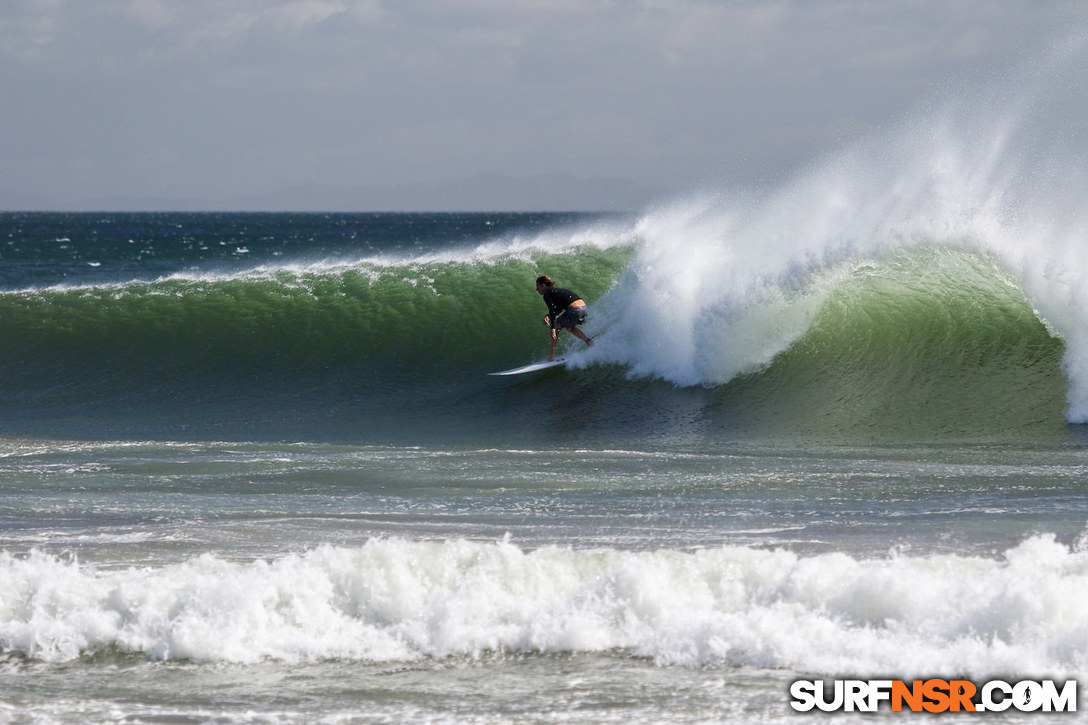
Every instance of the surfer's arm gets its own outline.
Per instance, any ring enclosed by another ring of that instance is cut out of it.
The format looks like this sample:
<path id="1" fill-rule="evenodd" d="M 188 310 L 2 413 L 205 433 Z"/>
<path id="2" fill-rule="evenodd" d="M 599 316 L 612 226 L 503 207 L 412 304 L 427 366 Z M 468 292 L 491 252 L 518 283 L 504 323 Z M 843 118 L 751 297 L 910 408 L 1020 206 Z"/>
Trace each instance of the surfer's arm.
<path id="1" fill-rule="evenodd" d="M 553 290 L 548 290 L 544 295 L 544 301 L 548 309 L 548 313 L 544 317 L 544 324 L 549 326 L 555 329 L 556 321 L 559 316 L 563 311 L 562 305 L 555 299 Z"/>

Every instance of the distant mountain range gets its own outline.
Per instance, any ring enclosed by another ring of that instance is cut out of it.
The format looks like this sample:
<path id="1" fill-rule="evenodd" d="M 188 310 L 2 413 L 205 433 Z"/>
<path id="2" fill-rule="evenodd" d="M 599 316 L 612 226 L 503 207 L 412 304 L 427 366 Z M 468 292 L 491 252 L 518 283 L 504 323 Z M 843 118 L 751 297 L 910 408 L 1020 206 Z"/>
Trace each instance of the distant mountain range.
<path id="1" fill-rule="evenodd" d="M 660 197 L 662 192 L 630 181 L 615 179 L 586 179 L 564 174 L 544 175 L 520 178 L 491 173 L 483 173 L 453 181 L 392 185 L 341 186 L 317 183 L 296 185 L 274 193 L 225 199 L 126 197 L 101 198 L 67 202 L 0 189 L 0 210 L 80 211 L 449 211 L 637 211 Z"/>

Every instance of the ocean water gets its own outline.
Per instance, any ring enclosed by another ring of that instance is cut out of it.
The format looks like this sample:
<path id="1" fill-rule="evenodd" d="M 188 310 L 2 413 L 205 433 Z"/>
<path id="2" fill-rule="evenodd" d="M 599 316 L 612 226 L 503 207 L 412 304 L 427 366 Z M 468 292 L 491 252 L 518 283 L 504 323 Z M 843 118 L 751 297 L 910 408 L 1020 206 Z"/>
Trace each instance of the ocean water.
<path id="1" fill-rule="evenodd" d="M 1060 113 L 1081 82 L 1084 47 L 1068 43 L 986 88 L 941 102 L 853 147 L 837 150 L 776 187 L 700 194 L 631 214 L 0 214 L 0 721 L 15 723 L 465 723 L 796 722 L 788 688 L 795 679 L 1086 679 L 1088 656 L 1088 192 L 1083 164 L 1084 121 Z M 568 338 L 568 365 L 525 377 L 497 378 L 486 374 L 544 357 L 549 342 L 533 280 L 544 272 L 589 300 L 591 350 Z M 918 718 L 884 709 L 880 713 L 826 715 L 839 722 Z M 990 722 L 1039 722 L 1042 715 L 1011 710 L 986 716 Z"/>

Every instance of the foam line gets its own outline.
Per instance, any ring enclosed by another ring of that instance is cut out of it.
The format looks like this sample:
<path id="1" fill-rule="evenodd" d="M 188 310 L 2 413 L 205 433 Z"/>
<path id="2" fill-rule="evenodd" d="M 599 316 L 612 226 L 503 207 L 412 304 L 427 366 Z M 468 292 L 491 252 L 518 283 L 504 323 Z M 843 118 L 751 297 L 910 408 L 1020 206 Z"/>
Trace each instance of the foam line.
<path id="1" fill-rule="evenodd" d="M 1084 672 L 1088 667 L 1088 620 L 1082 603 L 1088 595 L 1088 556 L 1045 535 L 1029 538 L 997 559 L 957 556 L 855 558 L 842 553 L 802 557 L 789 552 L 730 547 L 692 551 L 633 552 L 616 549 L 575 550 L 552 546 L 527 552 L 508 540 L 491 543 L 374 539 L 357 548 L 324 547 L 271 561 L 233 562 L 208 554 L 174 566 L 107 571 L 34 552 L 23 558 L 0 554 L 0 578 L 7 583 L 0 602 L 0 648 L 42 661 L 65 661 L 110 649 L 152 659 L 247 662 L 270 658 L 291 661 L 330 658 L 387 661 L 479 656 L 489 653 L 621 651 L 665 665 L 772 667 L 824 673 L 953 671 L 966 674 Z"/>

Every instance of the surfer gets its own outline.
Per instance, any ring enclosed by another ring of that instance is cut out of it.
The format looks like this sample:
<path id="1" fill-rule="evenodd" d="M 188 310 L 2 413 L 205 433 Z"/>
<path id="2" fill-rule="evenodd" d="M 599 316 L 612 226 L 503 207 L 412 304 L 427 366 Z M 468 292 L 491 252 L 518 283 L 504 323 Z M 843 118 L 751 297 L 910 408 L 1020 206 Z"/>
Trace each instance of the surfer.
<path id="1" fill-rule="evenodd" d="M 543 296 L 549 311 L 543 318 L 544 324 L 550 327 L 551 346 L 548 360 L 554 362 L 559 330 L 566 329 L 585 342 L 587 346 L 592 346 L 592 339 L 576 327 L 585 322 L 587 317 L 586 303 L 572 291 L 554 286 L 554 282 L 546 275 L 542 275 L 536 279 L 536 291 Z"/>

